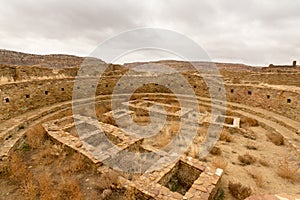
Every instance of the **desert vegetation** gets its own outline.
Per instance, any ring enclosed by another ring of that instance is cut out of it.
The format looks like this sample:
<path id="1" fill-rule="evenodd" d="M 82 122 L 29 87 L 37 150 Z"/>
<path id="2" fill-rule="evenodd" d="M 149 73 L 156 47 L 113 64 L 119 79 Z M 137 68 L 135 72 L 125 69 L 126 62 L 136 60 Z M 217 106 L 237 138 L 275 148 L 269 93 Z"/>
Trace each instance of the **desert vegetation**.
<path id="1" fill-rule="evenodd" d="M 37 126 L 29 129 L 25 136 L 11 153 L 8 159 L 0 162 L 0 181 L 12 185 L 12 188 L 0 189 L 0 193 L 8 194 L 13 190 L 18 190 L 14 193 L 14 197 L 6 196 L 5 199 L 43 199 L 48 200 L 53 199 L 111 199 L 113 195 L 121 197 L 125 190 L 122 186 L 118 185 L 118 173 L 112 170 L 102 173 L 98 173 L 96 165 L 92 164 L 89 160 L 79 153 L 52 140 L 46 135 L 41 126 Z M 5 198 L 2 194 L 1 198 Z"/>

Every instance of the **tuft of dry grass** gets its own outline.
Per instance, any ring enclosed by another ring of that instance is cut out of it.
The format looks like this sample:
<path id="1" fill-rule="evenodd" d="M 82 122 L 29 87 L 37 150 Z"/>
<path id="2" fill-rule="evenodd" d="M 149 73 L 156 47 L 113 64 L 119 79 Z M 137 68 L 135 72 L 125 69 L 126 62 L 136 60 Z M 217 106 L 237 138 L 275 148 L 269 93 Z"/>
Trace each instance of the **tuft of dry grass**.
<path id="1" fill-rule="evenodd" d="M 256 158 L 248 153 L 247 153 L 243 155 L 239 155 L 238 158 L 238 160 L 245 165 L 249 165 L 254 163 L 256 162 Z"/>
<path id="2" fill-rule="evenodd" d="M 48 165 L 52 163 L 58 158 L 62 151 L 62 150 L 61 146 L 54 145 L 50 142 L 52 141 L 47 140 L 43 145 L 44 146 L 41 146 L 36 158 L 39 163 L 44 163 L 42 164 Z"/>
<path id="3" fill-rule="evenodd" d="M 28 199 L 36 199 L 38 198 L 39 190 L 38 186 L 35 184 L 33 178 L 30 178 L 24 182 L 23 183 L 22 189 L 24 194 L 25 194 L 27 200 Z"/>
<path id="4" fill-rule="evenodd" d="M 26 142 L 30 147 L 34 149 L 39 148 L 42 144 L 45 138 L 45 133 L 46 133 L 42 125 L 39 125 L 32 127 L 27 131 L 25 135 L 26 137 Z"/>
<path id="5" fill-rule="evenodd" d="M 253 119 L 254 118 L 244 117 L 244 116 L 240 118 L 241 126 L 243 128 L 248 127 L 257 126 L 259 125 L 257 120 Z"/>
<path id="6" fill-rule="evenodd" d="M 227 167 L 228 163 L 224 158 L 222 158 L 216 157 L 218 158 L 214 158 L 212 161 L 212 164 L 214 167 L 223 169 L 225 171 Z"/>
<path id="7" fill-rule="evenodd" d="M 50 177 L 50 174 L 46 173 L 42 173 L 44 174 L 40 174 L 38 178 L 39 190 L 40 195 L 41 199 L 53 199 L 55 195 L 56 197 L 58 191 L 53 189 L 53 183 Z"/>
<path id="8" fill-rule="evenodd" d="M 82 170 L 86 169 L 87 165 L 85 158 L 82 154 L 78 153 L 74 153 L 76 154 L 73 154 L 71 162 L 70 161 L 69 171 L 73 173 L 78 172 Z"/>
<path id="9" fill-rule="evenodd" d="M 106 173 L 101 174 L 99 178 L 99 180 L 97 184 L 97 188 L 102 189 L 108 189 L 112 187 L 110 186 L 117 185 L 118 183 L 118 175 L 119 177 L 118 173 L 112 170 Z"/>
<path id="10" fill-rule="evenodd" d="M 234 197 L 239 200 L 243 200 L 248 197 L 252 194 L 252 189 L 250 187 L 242 185 L 241 183 L 234 183 L 230 181 L 229 182 L 228 187 L 230 192 L 232 195 Z"/>
<path id="11" fill-rule="evenodd" d="M 259 159 L 258 161 L 262 166 L 269 167 L 270 165 L 268 161 L 264 159 Z"/>
<path id="12" fill-rule="evenodd" d="M 266 134 L 267 138 L 274 144 L 278 146 L 283 145 L 284 145 L 284 140 L 283 136 L 278 133 L 274 132 L 272 133 L 270 133 Z"/>
<path id="13" fill-rule="evenodd" d="M 7 160 L 3 161 L 0 161 L 0 174 L 8 174 L 9 172 L 9 164 Z"/>
<path id="14" fill-rule="evenodd" d="M 280 161 L 276 171 L 279 176 L 292 182 L 299 182 L 300 180 L 300 174 L 298 173 L 299 169 L 297 167 L 290 164 L 287 158 L 286 158 L 282 161 Z"/>
<path id="15" fill-rule="evenodd" d="M 223 129 L 222 133 L 220 135 L 220 140 L 222 141 L 229 142 L 233 142 L 234 141 L 234 137 L 225 129 Z"/>
<path id="16" fill-rule="evenodd" d="M 76 179 L 68 176 L 69 177 L 64 177 L 59 186 L 59 195 L 60 199 L 74 199 L 79 200 L 84 199 L 84 195 L 83 194 L 80 186 L 80 182 Z"/>
<path id="17" fill-rule="evenodd" d="M 264 181 L 263 177 L 261 173 L 254 169 L 251 169 L 251 171 L 248 171 L 248 174 L 253 178 L 255 182 L 258 187 L 263 188 L 264 186 Z"/>
<path id="18" fill-rule="evenodd" d="M 213 147 L 210 151 L 211 154 L 213 155 L 220 156 L 222 153 L 221 149 L 218 147 Z"/>
<path id="19" fill-rule="evenodd" d="M 14 153 L 13 153 L 10 158 L 10 162 L 11 164 L 9 166 L 9 172 L 11 176 L 9 177 L 12 178 L 14 181 L 19 182 L 24 180 L 24 177 L 28 176 L 27 175 L 27 168 L 26 163 L 24 163 L 22 159 L 20 154 Z"/>
<path id="20" fill-rule="evenodd" d="M 249 140 L 245 146 L 248 150 L 257 150 L 257 147 L 254 142 L 249 142 Z"/>

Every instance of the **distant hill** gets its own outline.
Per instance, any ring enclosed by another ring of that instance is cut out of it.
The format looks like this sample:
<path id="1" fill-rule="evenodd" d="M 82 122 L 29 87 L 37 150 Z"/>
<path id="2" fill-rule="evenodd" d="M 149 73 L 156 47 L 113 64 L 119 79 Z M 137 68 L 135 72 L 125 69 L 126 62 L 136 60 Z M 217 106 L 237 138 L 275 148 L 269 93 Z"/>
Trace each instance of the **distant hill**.
<path id="1" fill-rule="evenodd" d="M 124 66 L 128 68 L 132 68 L 146 64 L 160 64 L 165 65 L 171 68 L 175 69 L 179 71 L 188 71 L 195 70 L 194 66 L 205 70 L 209 70 L 214 64 L 219 70 L 225 69 L 229 71 L 232 70 L 236 70 L 240 71 L 247 70 L 255 70 L 259 69 L 258 67 L 254 67 L 242 64 L 232 63 L 223 63 L 203 62 L 198 61 L 194 62 L 180 61 L 170 60 L 163 60 L 159 61 L 143 62 L 125 63 Z"/>
<path id="2" fill-rule="evenodd" d="M 25 66 L 37 66 L 49 68 L 59 68 L 57 69 L 63 68 L 76 67 L 80 66 L 82 62 L 86 59 L 85 57 L 81 57 L 70 55 L 57 54 L 47 55 L 42 55 L 30 54 L 13 51 L 5 50 L 1 50 L 0 48 L 0 64 L 10 65 Z M 91 58 L 91 60 L 95 60 L 104 62 L 100 60 L 95 58 Z"/>

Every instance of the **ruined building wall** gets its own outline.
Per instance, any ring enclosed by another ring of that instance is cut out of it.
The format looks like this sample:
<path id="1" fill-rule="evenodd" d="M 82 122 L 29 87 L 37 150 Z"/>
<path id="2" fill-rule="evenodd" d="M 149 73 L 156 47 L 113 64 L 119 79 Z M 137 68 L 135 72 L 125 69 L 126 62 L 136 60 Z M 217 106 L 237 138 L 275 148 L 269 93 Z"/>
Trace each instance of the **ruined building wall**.
<path id="1" fill-rule="evenodd" d="M 233 83 L 248 83 L 259 84 L 263 83 L 273 85 L 287 85 L 300 86 L 300 72 L 298 71 L 288 71 L 272 72 L 268 72 L 265 70 L 261 70 L 257 72 L 249 71 L 243 71 L 239 72 L 233 71 L 221 71 L 221 73 L 226 81 Z"/>
<path id="2" fill-rule="evenodd" d="M 55 79 L 35 80 L 26 81 L 12 82 L 4 84 L 0 84 L 0 114 L 0 121 L 6 120 L 31 110 L 61 102 L 71 100 L 73 91 L 74 78 Z M 256 85 L 229 84 L 225 84 L 227 101 L 243 104 L 255 107 L 259 107 L 279 113 L 293 119 L 300 120 L 300 105 L 298 99 L 300 99 L 300 93 L 289 91 L 282 89 L 278 89 Z M 116 83 L 120 76 L 110 76 L 102 79 L 102 80 L 99 84 L 92 85 L 90 82 L 91 78 L 89 77 L 82 78 L 81 85 L 82 83 L 84 87 L 96 90 L 96 95 L 107 94 L 111 94 L 116 86 Z M 189 76 L 188 79 L 192 88 L 198 96 L 209 97 L 208 87 L 200 77 L 196 76 Z M 156 93 L 167 93 L 168 89 L 149 83 L 135 92 Z M 129 87 L 131 83 L 129 82 L 119 86 L 124 88 Z M 83 92 L 82 97 L 85 98 L 86 96 Z M 7 73 L 14 73 L 8 70 Z M 121 90 L 125 92 L 127 90 Z"/>

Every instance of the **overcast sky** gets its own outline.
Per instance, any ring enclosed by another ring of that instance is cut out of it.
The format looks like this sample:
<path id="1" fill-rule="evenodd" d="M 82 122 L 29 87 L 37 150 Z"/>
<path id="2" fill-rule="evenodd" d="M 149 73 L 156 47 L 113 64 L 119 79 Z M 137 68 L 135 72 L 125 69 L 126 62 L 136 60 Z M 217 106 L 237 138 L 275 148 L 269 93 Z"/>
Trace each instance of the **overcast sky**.
<path id="1" fill-rule="evenodd" d="M 208 54 L 213 61 L 228 62 L 237 62 L 254 65 L 283 64 L 289 64 L 294 59 L 300 59 L 300 1 L 295 0 L 184 0 L 78 0 L 1 0 L 0 5 L 0 48 L 25 52 L 43 54 L 58 53 L 73 54 L 81 56 L 87 56 L 103 41 L 128 30 L 145 27 L 163 28 L 175 31 L 185 35 L 199 44 Z M 167 53 L 147 50 L 138 52 L 120 58 L 119 62 L 175 58 Z M 120 48 L 133 41 L 121 41 L 119 46 L 114 48 Z"/>

